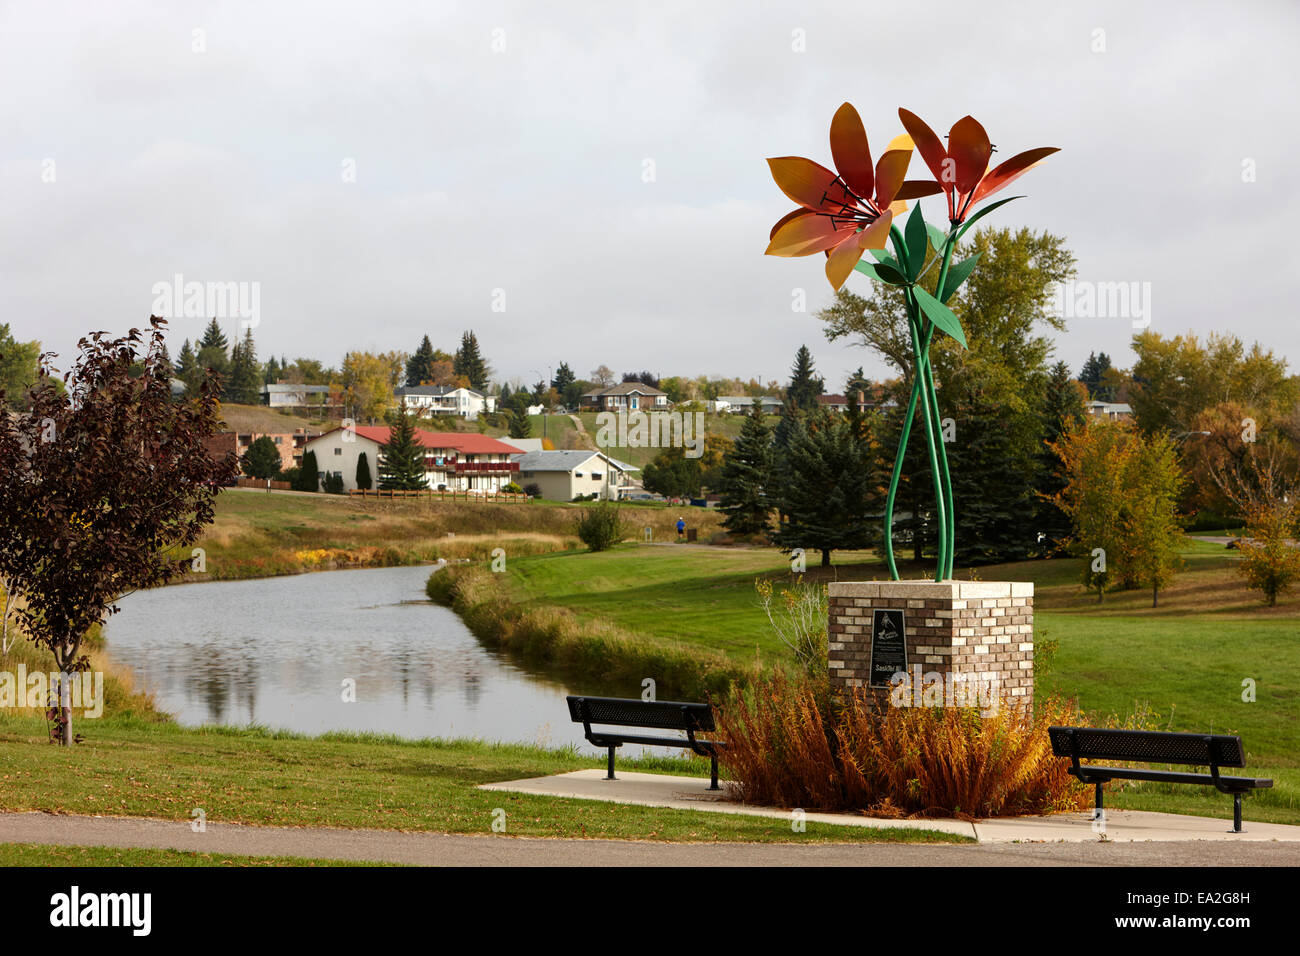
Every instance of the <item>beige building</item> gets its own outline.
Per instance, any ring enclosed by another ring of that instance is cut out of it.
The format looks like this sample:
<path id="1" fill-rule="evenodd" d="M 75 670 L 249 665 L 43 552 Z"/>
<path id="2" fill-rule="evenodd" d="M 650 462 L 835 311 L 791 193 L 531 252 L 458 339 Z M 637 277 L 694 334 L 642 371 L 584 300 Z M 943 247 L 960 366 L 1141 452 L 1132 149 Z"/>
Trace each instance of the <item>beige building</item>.
<path id="1" fill-rule="evenodd" d="M 534 485 L 541 498 L 562 501 L 572 501 L 575 497 L 596 494 L 602 499 L 618 500 L 621 490 L 632 488 L 631 473 L 640 470 L 631 465 L 614 459 L 600 452 L 580 449 L 574 450 L 535 451 L 513 456 L 519 468 L 516 480 L 527 491 Z"/>

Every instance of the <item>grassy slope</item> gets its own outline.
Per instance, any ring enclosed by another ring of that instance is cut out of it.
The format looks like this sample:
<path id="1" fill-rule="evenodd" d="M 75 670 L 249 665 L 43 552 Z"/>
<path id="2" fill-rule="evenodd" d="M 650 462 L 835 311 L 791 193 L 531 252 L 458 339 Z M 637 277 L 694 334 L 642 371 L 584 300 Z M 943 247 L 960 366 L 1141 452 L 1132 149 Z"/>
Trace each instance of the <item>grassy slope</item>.
<path id="1" fill-rule="evenodd" d="M 1159 726 L 1175 730 L 1240 733 L 1249 751 L 1247 774 L 1276 777 L 1277 789 L 1252 797 L 1255 817 L 1300 823 L 1300 639 L 1300 597 L 1291 596 L 1272 609 L 1262 606 L 1233 570 L 1235 555 L 1218 545 L 1190 541 L 1185 555 L 1187 566 L 1153 610 L 1149 592 L 1112 593 L 1101 606 L 1079 585 L 1077 560 L 1038 561 L 979 569 L 983 580 L 1030 580 L 1036 583 L 1036 637 L 1060 642 L 1054 659 L 1039 668 L 1038 695 L 1057 692 L 1076 698 L 1084 710 L 1101 715 L 1149 711 Z M 761 572 L 789 576 L 782 558 L 774 552 L 626 547 L 602 554 L 548 555 L 520 560 L 511 566 L 511 584 L 519 598 L 558 605 L 614 623 L 649 638 L 723 649 L 739 660 L 785 660 L 788 656 L 770 632 L 754 594 L 753 578 Z M 1210 791 L 1144 785 L 1118 795 L 1116 804 L 1221 815 L 1224 799 Z M 834 573 L 840 580 L 883 578 L 879 563 L 850 555 Z M 1257 701 L 1241 701 L 1243 679 L 1257 681 Z M 827 577 L 819 568 L 811 576 Z"/>
<path id="2" fill-rule="evenodd" d="M 217 498 L 216 521 L 199 544 L 206 550 L 207 578 L 226 579 L 299 572 L 313 567 L 299 552 L 372 550 L 370 563 L 416 563 L 484 555 L 500 544 L 510 557 L 576 546 L 571 526 L 582 505 L 542 502 L 510 503 L 364 499 L 330 495 L 268 494 L 260 491 L 228 490 Z M 659 508 L 623 506 L 625 518 L 637 528 L 652 525 L 658 538 L 672 535 L 676 517 Z M 716 514 L 698 509 L 691 518 L 705 536 L 718 528 Z"/>
<path id="3" fill-rule="evenodd" d="M 744 420 L 744 415 L 711 414 L 705 412 L 705 435 L 716 434 L 723 435 L 734 440 L 739 433 Z M 600 449 L 615 458 L 642 468 L 660 452 L 659 448 L 638 448 L 611 445 Z M 594 443 L 599 432 L 596 420 L 598 412 L 584 412 L 579 415 L 589 436 Z"/>

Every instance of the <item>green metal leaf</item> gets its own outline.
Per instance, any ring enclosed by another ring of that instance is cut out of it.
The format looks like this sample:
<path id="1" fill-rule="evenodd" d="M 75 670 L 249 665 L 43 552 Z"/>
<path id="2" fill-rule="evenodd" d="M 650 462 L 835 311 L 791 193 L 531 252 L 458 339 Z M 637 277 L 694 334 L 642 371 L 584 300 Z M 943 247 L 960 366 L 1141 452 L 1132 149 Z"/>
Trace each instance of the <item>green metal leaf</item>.
<path id="1" fill-rule="evenodd" d="M 985 215 L 1005 204 L 1024 196 L 1013 196 L 985 206 L 967 220 L 961 228 L 957 235 L 958 241 L 973 224 Z"/>
<path id="2" fill-rule="evenodd" d="M 880 263 L 887 265 L 901 273 L 903 271 L 901 266 L 894 257 L 890 256 L 886 250 L 872 249 L 867 251 Z"/>
<path id="3" fill-rule="evenodd" d="M 957 289 L 966 279 L 974 269 L 982 253 L 976 254 L 951 267 L 947 275 L 941 301 L 946 304 L 951 298 Z"/>
<path id="4" fill-rule="evenodd" d="M 905 241 L 909 266 L 908 273 L 908 279 L 915 280 L 920 273 L 926 257 L 928 241 L 927 226 L 923 218 L 919 201 L 914 207 L 905 227 Z"/>
<path id="5" fill-rule="evenodd" d="M 893 285 L 906 286 L 908 281 L 896 267 L 884 263 L 874 264 L 859 261 L 855 266 L 856 270 L 873 279 Z"/>
<path id="6" fill-rule="evenodd" d="M 926 226 L 931 246 L 936 252 L 942 252 L 943 247 L 947 239 L 948 234 L 937 226 L 927 223 Z"/>
<path id="7" fill-rule="evenodd" d="M 953 312 L 945 305 L 918 285 L 912 290 L 922 310 L 935 326 L 952 337 L 961 344 L 964 349 L 968 347 L 961 325 Z"/>

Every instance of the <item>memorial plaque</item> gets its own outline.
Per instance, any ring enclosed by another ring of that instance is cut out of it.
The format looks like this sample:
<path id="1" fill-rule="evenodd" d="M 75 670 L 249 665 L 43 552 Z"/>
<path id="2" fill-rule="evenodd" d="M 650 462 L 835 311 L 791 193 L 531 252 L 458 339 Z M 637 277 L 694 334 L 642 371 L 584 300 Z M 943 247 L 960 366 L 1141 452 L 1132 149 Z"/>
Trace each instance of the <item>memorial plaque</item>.
<path id="1" fill-rule="evenodd" d="M 887 687 L 894 674 L 907 669 L 907 660 L 904 625 L 904 612 L 900 609 L 873 609 L 870 658 L 870 686 Z"/>

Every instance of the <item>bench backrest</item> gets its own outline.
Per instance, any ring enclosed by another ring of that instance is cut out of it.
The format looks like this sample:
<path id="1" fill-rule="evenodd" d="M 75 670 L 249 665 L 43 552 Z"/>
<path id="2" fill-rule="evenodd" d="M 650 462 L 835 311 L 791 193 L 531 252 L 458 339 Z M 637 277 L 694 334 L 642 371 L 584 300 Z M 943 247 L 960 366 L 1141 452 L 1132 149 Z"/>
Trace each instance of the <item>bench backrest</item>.
<path id="1" fill-rule="evenodd" d="M 1055 756 L 1142 762 L 1152 762 L 1241 768 L 1245 766 L 1245 757 L 1240 738 L 1236 736 L 1186 733 L 1172 733 L 1116 729 L 1052 727 L 1048 730 Z"/>
<path id="2" fill-rule="evenodd" d="M 666 729 L 708 731 L 715 730 L 711 706 L 706 703 L 663 701 L 577 696 L 568 696 L 567 700 L 572 720 L 581 723 Z"/>

